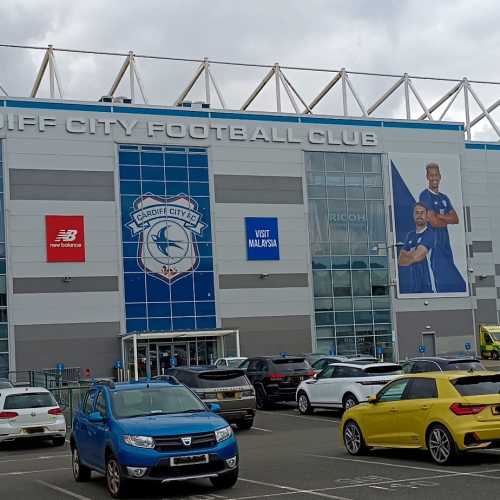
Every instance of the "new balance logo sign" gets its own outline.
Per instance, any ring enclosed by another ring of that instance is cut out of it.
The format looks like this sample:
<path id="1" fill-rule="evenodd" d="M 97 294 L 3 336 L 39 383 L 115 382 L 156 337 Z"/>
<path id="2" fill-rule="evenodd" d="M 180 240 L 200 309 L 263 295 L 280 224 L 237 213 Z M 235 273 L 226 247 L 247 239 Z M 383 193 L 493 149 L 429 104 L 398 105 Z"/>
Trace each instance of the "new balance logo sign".
<path id="1" fill-rule="evenodd" d="M 70 242 L 75 241 L 78 231 L 79 230 L 74 229 L 70 229 L 64 230 L 64 229 L 59 231 L 54 241 L 57 242 Z"/>

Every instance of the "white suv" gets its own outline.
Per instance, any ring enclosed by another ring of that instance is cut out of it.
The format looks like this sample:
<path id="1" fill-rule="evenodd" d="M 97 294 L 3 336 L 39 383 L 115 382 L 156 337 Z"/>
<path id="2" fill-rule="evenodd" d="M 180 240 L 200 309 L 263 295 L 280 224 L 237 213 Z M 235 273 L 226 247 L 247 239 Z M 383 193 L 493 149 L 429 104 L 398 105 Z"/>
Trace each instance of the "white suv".
<path id="1" fill-rule="evenodd" d="M 369 396 L 377 393 L 384 384 L 402 374 L 402 366 L 392 363 L 373 363 L 367 364 L 345 363 L 334 363 L 329 365 L 313 378 L 302 382 L 297 389 L 296 395 L 299 411 L 303 414 L 311 413 L 314 408 L 340 408 L 347 409 L 361 402 L 367 401 Z"/>
<path id="2" fill-rule="evenodd" d="M 8 388 L 0 390 L 0 442 L 12 441 L 17 439 L 38 438 L 50 438 L 55 446 L 61 446 L 65 444 L 66 428 L 66 421 L 61 409 L 51 393 L 46 388 L 37 388 L 27 387 L 25 388 Z"/>

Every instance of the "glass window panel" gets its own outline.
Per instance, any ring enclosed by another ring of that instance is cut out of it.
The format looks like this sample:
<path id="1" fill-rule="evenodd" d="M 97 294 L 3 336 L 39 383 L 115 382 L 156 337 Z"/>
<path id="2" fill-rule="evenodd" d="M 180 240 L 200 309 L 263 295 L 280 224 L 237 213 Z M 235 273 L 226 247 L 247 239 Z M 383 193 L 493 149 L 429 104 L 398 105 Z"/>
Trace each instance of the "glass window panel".
<path id="1" fill-rule="evenodd" d="M 350 325 L 336 326 L 336 337 L 354 336 L 354 325 Z"/>
<path id="2" fill-rule="evenodd" d="M 345 167 L 346 172 L 362 172 L 362 154 L 352 153 L 348 153 L 344 155 Z"/>
<path id="3" fill-rule="evenodd" d="M 326 185 L 329 186 L 344 186 L 345 184 L 345 178 L 343 173 L 327 173 L 326 176 Z"/>
<path id="4" fill-rule="evenodd" d="M 375 285 L 387 285 L 388 281 L 388 272 L 387 270 L 383 270 L 377 269 L 378 270 L 373 270 L 371 271 L 372 277 L 372 283 Z"/>
<path id="5" fill-rule="evenodd" d="M 388 261 L 387 257 L 383 257 L 371 256 L 370 259 L 370 267 L 373 269 L 378 269 L 387 268 L 388 266 Z"/>
<path id="6" fill-rule="evenodd" d="M 306 160 L 306 169 L 317 172 L 324 172 L 325 168 L 324 153 L 320 152 L 306 152 L 305 156 Z"/>
<path id="7" fill-rule="evenodd" d="M 0 354 L 0 377 L 5 378 L 7 378 L 9 369 L 9 365 L 8 354 L 6 353 L 4 354 Z"/>
<path id="8" fill-rule="evenodd" d="M 321 326 L 323 327 L 318 327 L 316 330 L 317 333 L 317 337 L 320 338 L 326 339 L 327 338 L 332 339 L 334 335 L 334 327 L 328 327 Z"/>
<path id="9" fill-rule="evenodd" d="M 391 325 L 389 324 L 375 324 L 374 326 L 375 334 L 378 335 L 388 335 L 391 340 L 392 338 L 391 329 Z"/>
<path id="10" fill-rule="evenodd" d="M 337 355 L 356 355 L 356 350 L 355 341 L 354 337 L 337 337 L 336 341 L 337 345 Z"/>
<path id="11" fill-rule="evenodd" d="M 311 248 L 311 254 L 314 256 L 318 255 L 319 256 L 324 256 L 329 254 L 330 252 L 330 244 L 327 242 L 312 242 L 310 246 Z"/>
<path id="12" fill-rule="evenodd" d="M 342 199 L 342 200 L 346 198 L 346 188 L 343 186 L 327 186 L 327 197 L 330 199 Z"/>
<path id="13" fill-rule="evenodd" d="M 315 309 L 317 311 L 332 311 L 333 309 L 333 299 L 331 298 L 316 298 L 314 299 Z"/>
<path id="14" fill-rule="evenodd" d="M 392 336 L 375 336 L 376 349 L 378 350 L 378 348 L 382 348 L 383 352 L 382 356 L 385 362 L 390 362 L 394 360 L 394 348 L 392 340 Z"/>
<path id="15" fill-rule="evenodd" d="M 325 185 L 325 176 L 323 173 L 319 173 L 314 171 L 310 171 L 306 173 L 307 183 L 310 186 L 320 186 Z"/>
<path id="16" fill-rule="evenodd" d="M 352 324 L 353 322 L 353 315 L 352 311 L 347 311 L 343 312 L 336 312 L 335 315 L 335 323 L 338 325 L 345 325 Z"/>
<path id="17" fill-rule="evenodd" d="M 388 310 L 380 310 L 374 312 L 374 321 L 379 322 L 390 322 L 391 318 L 390 317 L 390 311 Z"/>
<path id="18" fill-rule="evenodd" d="M 381 174 L 382 170 L 381 160 L 381 156 L 377 154 L 363 154 L 363 171 L 367 173 L 374 173 Z"/>
<path id="19" fill-rule="evenodd" d="M 359 242 L 366 241 L 368 238 L 366 221 L 365 202 L 363 201 L 347 201 L 348 214 L 348 218 L 350 237 L 350 241 Z"/>
<path id="20" fill-rule="evenodd" d="M 8 352 L 8 340 L 0 340 L 0 352 Z"/>
<path id="21" fill-rule="evenodd" d="M 372 311 L 355 311 L 354 316 L 355 314 L 355 322 L 358 323 L 372 323 L 373 321 Z"/>
<path id="22" fill-rule="evenodd" d="M 7 338 L 8 336 L 8 327 L 6 324 L 2 324 L 1 326 L 0 324 L 0 338 Z"/>
<path id="23" fill-rule="evenodd" d="M 346 198 L 349 200 L 354 200 L 358 199 L 360 200 L 364 199 L 364 192 L 362 187 L 347 187 L 345 188 L 346 192 Z"/>
<path id="24" fill-rule="evenodd" d="M 365 190 L 365 198 L 368 199 L 377 199 L 383 200 L 383 189 L 381 188 L 372 188 L 366 187 Z"/>
<path id="25" fill-rule="evenodd" d="M 353 299 L 354 305 L 354 309 L 357 310 L 371 310 L 372 306 L 371 303 L 371 299 L 368 297 L 356 297 Z"/>
<path id="26" fill-rule="evenodd" d="M 325 156 L 326 172 L 339 172 L 344 170 L 343 155 L 339 153 L 326 153 Z"/>
<path id="27" fill-rule="evenodd" d="M 352 310 L 353 306 L 352 300 L 349 296 L 349 298 L 340 298 L 336 297 L 335 299 L 334 306 L 336 311 L 348 310 Z"/>
<path id="28" fill-rule="evenodd" d="M 313 269 L 330 269 L 331 266 L 330 257 L 320 257 L 317 256 L 313 257 L 312 262 Z"/>
<path id="29" fill-rule="evenodd" d="M 369 260 L 368 256 L 353 256 L 352 261 L 352 268 L 355 269 L 367 269 L 369 266 Z"/>
<path id="30" fill-rule="evenodd" d="M 344 178 L 344 174 L 330 174 L 332 173 L 326 175 L 326 179 L 327 193 L 328 197 L 343 199 L 345 198 Z"/>
<path id="31" fill-rule="evenodd" d="M 364 176 L 364 183 L 366 187 L 381 187 L 382 185 L 382 176 L 378 175 L 371 175 L 369 174 Z"/>
<path id="32" fill-rule="evenodd" d="M 349 271 L 332 271 L 334 296 L 352 296 L 351 289 L 351 277 Z"/>
<path id="33" fill-rule="evenodd" d="M 309 198 L 326 198 L 326 190 L 324 185 L 316 186 L 307 185 L 307 190 Z"/>
<path id="34" fill-rule="evenodd" d="M 333 339 L 329 339 L 319 340 L 318 338 L 317 347 L 317 352 L 328 354 L 330 352 L 336 352 L 335 340 Z"/>
<path id="35" fill-rule="evenodd" d="M 335 269 L 349 269 L 350 267 L 350 257 L 348 256 L 340 256 L 336 257 L 332 257 L 332 268 Z"/>
<path id="36" fill-rule="evenodd" d="M 311 241 L 329 241 L 328 226 L 328 216 L 326 200 L 309 200 L 309 228 Z"/>
<path id="37" fill-rule="evenodd" d="M 333 256 L 334 255 L 348 255 L 349 253 L 349 243 L 345 242 L 333 242 L 331 248 Z"/>
<path id="38" fill-rule="evenodd" d="M 373 308 L 374 310 L 381 309 L 389 309 L 390 307 L 390 298 L 387 296 L 378 296 L 372 298 L 373 304 Z"/>
<path id="39" fill-rule="evenodd" d="M 6 294 L 6 276 L 4 275 L 0 275 L 0 293 Z"/>
<path id="40" fill-rule="evenodd" d="M 364 355 L 375 355 L 375 340 L 373 336 L 365 336 L 357 337 L 356 340 L 357 354 Z"/>
<path id="41" fill-rule="evenodd" d="M 314 297 L 332 297 L 332 288 L 331 279 L 332 281 L 331 271 L 313 271 L 313 277 Z"/>
<path id="42" fill-rule="evenodd" d="M 341 200 L 329 200 L 328 203 L 329 217 L 332 241 L 348 241 L 347 207 L 345 201 Z"/>
<path id="43" fill-rule="evenodd" d="M 369 271 L 352 271 L 352 287 L 354 296 L 367 296 L 371 295 L 370 280 L 370 275 Z"/>
<path id="44" fill-rule="evenodd" d="M 386 237 L 385 222 L 385 211 L 383 201 L 366 200 L 366 208 L 368 223 L 368 232 L 370 241 L 379 242 L 384 241 Z"/>
<path id="45" fill-rule="evenodd" d="M 332 312 L 316 312 L 315 315 L 316 325 L 333 325 L 334 323 L 334 313 Z"/>
<path id="46" fill-rule="evenodd" d="M 6 308 L 2 308 L 1 310 L 0 308 L 0 322 L 4 323 L 7 322 L 7 310 Z"/>
<path id="47" fill-rule="evenodd" d="M 357 186 L 362 187 L 363 185 L 363 175 L 346 175 L 345 178 L 345 185 L 348 186 Z"/>
<path id="48" fill-rule="evenodd" d="M 368 252 L 368 246 L 367 242 L 357 242 L 351 241 L 350 247 L 352 256 L 353 255 L 366 255 Z"/>

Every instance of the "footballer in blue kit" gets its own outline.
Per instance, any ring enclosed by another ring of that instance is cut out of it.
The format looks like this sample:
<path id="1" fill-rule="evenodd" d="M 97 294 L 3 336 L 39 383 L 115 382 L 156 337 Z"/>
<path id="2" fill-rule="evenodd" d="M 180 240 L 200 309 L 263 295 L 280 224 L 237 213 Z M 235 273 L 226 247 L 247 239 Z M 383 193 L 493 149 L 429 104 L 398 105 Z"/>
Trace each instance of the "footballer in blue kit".
<path id="1" fill-rule="evenodd" d="M 430 293 L 435 293 L 436 290 L 431 265 L 431 260 L 434 248 L 435 237 L 433 229 L 427 225 L 427 209 L 423 204 L 416 202 L 414 209 L 415 230 L 408 233 L 406 240 L 399 254 L 398 266 L 403 267 L 408 267 L 409 273 L 404 281 L 400 279 L 400 292 L 409 294 Z"/>
<path id="2" fill-rule="evenodd" d="M 459 224 L 459 219 L 448 196 L 438 190 L 441 179 L 440 169 L 437 163 L 431 162 L 426 167 L 426 177 L 428 181 L 428 187 L 419 195 L 419 201 L 427 210 L 427 220 L 433 230 L 435 240 L 431 260 L 431 265 L 437 293 L 466 292 L 466 284 L 461 274 L 455 265 L 448 230 L 448 224 Z"/>

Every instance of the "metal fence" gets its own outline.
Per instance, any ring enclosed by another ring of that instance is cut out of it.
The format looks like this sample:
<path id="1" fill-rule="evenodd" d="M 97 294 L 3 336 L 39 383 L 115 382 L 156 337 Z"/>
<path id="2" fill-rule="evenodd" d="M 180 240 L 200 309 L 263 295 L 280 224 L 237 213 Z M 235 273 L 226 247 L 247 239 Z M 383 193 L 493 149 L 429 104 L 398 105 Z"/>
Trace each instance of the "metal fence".
<path id="1" fill-rule="evenodd" d="M 31 370 L 17 371 L 12 371 L 8 373 L 8 379 L 15 385 L 37 387 L 44 387 L 48 389 L 56 388 L 71 385 L 78 385 L 80 382 L 80 367 L 69 367 L 62 370 L 52 369 Z"/>
<path id="2" fill-rule="evenodd" d="M 66 419 L 67 427 L 71 428 L 75 411 L 78 409 L 88 391 L 93 384 L 88 383 L 83 383 L 77 386 L 73 386 L 59 387 L 50 389 L 55 398 L 62 410 Z"/>

